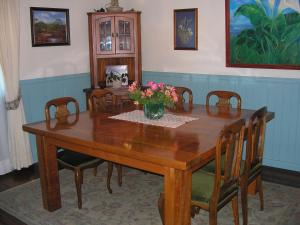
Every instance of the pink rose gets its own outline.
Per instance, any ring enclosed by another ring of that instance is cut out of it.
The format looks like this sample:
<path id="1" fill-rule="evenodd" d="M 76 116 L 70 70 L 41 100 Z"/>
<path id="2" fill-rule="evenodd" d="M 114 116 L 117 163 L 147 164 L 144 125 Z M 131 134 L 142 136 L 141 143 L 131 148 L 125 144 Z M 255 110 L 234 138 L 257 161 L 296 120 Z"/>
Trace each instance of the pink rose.
<path id="1" fill-rule="evenodd" d="M 130 93 L 131 91 L 131 93 L 134 92 L 136 89 L 136 87 L 132 85 L 130 85 L 128 89 Z"/>
<path id="2" fill-rule="evenodd" d="M 149 86 L 151 86 L 155 83 L 152 81 L 148 81 L 146 85 Z"/>
<path id="3" fill-rule="evenodd" d="M 176 91 L 175 88 L 176 87 L 170 86 L 168 87 L 171 92 L 175 92 Z"/>
<path id="4" fill-rule="evenodd" d="M 165 84 L 161 82 L 157 84 L 160 89 L 163 89 L 165 85 Z"/>
<path id="5" fill-rule="evenodd" d="M 155 83 L 154 83 L 149 87 L 154 91 L 158 89 L 158 85 Z"/>
<path id="6" fill-rule="evenodd" d="M 128 88 L 129 92 L 135 92 L 133 91 L 137 90 L 137 81 L 134 81 Z"/>
<path id="7" fill-rule="evenodd" d="M 153 91 L 151 89 L 147 89 L 145 94 L 147 97 L 151 97 L 153 95 Z"/>

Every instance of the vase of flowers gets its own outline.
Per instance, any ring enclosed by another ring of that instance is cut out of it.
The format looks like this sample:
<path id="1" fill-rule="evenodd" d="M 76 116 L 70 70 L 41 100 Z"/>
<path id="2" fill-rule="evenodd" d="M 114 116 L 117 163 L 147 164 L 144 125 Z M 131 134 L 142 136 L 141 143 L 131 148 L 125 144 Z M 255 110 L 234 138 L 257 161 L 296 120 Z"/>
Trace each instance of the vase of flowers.
<path id="1" fill-rule="evenodd" d="M 144 105 L 144 114 L 147 118 L 152 119 L 160 119 L 164 114 L 164 110 L 166 106 L 172 108 L 178 100 L 178 96 L 177 96 L 175 88 L 171 86 L 167 85 L 163 83 L 156 83 L 152 81 L 149 81 L 146 88 L 142 88 L 138 86 L 136 81 L 129 86 L 129 97 L 137 103 Z"/>

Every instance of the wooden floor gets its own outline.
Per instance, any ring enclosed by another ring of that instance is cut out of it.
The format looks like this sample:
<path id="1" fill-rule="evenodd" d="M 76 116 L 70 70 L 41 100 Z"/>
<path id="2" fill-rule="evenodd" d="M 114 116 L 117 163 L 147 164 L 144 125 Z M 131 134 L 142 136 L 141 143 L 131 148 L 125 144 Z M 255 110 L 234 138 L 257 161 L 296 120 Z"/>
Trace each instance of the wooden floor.
<path id="1" fill-rule="evenodd" d="M 39 175 L 38 168 L 37 164 L 35 164 L 30 167 L 19 171 L 14 171 L 8 174 L 0 176 L 0 192 L 8 189 L 22 184 L 38 178 L 39 178 Z M 25 224 L 14 217 L 10 215 L 4 211 L 0 209 L 0 225 L 25 225 Z"/>

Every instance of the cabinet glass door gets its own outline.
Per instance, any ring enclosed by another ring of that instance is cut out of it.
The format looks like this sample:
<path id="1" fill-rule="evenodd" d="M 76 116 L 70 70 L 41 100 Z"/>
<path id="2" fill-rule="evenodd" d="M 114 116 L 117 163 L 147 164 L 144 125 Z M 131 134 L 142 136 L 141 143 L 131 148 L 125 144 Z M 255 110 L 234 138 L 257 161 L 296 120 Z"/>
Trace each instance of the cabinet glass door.
<path id="1" fill-rule="evenodd" d="M 106 18 L 101 18 L 96 21 L 96 25 L 97 29 L 96 28 L 97 36 L 97 42 L 96 40 L 97 48 L 97 54 L 111 54 L 115 52 L 115 45 L 113 37 L 114 31 L 113 17 L 104 17 Z"/>
<path id="2" fill-rule="evenodd" d="M 134 23 L 132 18 L 120 17 L 116 17 L 116 53 L 134 53 L 134 44 L 133 27 Z"/>

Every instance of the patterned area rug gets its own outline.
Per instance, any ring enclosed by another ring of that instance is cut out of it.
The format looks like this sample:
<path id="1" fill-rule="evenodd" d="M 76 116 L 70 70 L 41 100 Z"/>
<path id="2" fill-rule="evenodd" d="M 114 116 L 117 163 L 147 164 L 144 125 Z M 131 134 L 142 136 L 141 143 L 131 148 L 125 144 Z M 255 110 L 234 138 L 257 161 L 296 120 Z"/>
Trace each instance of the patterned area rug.
<path id="1" fill-rule="evenodd" d="M 124 168 L 123 186 L 118 188 L 117 181 L 116 170 L 112 180 L 112 185 L 113 193 L 109 194 L 106 188 L 106 164 L 99 167 L 98 176 L 94 177 L 91 171 L 86 171 L 84 175 L 83 194 L 83 207 L 80 211 L 77 207 L 77 199 L 75 189 L 73 172 L 65 170 L 60 171 L 60 176 L 62 203 L 62 208 L 56 211 L 51 213 L 43 209 L 40 188 L 39 179 L 0 193 L 0 208 L 8 212 L 29 225 L 140 225 L 160 225 L 161 223 L 159 214 L 157 208 L 157 200 L 163 184 L 163 177 L 156 175 L 142 172 L 134 169 Z M 258 196 L 250 197 L 249 202 L 249 225 L 294 225 L 299 224 L 300 218 L 300 189 L 264 182 L 265 204 L 265 211 L 259 211 L 259 203 Z M 233 224 L 231 205 L 231 204 L 220 210 L 218 214 L 218 224 L 223 225 L 229 225 Z M 203 211 L 192 220 L 192 225 L 201 224 L 208 224 L 208 213 Z M 241 209 L 240 210 L 240 224 L 242 224 Z"/>

